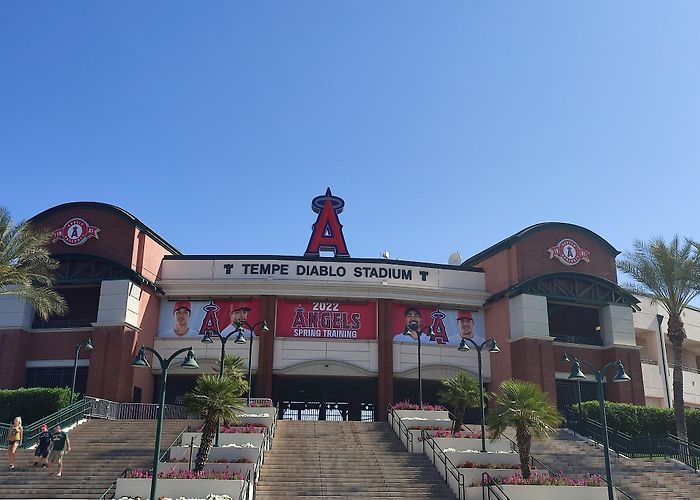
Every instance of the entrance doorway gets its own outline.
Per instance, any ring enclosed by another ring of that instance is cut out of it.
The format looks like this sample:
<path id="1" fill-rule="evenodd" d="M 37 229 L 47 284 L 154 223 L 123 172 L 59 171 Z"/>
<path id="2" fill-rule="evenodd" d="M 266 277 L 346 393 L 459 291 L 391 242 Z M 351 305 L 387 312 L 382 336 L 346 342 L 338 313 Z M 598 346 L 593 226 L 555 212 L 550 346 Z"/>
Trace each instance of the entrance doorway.
<path id="1" fill-rule="evenodd" d="M 374 421 L 376 417 L 376 379 L 349 377 L 324 377 L 274 376 L 273 381 L 273 400 L 279 403 L 280 409 L 279 418 L 287 420 L 319 420 L 340 421 L 344 420 L 363 421 Z"/>
<path id="2" fill-rule="evenodd" d="M 579 386 L 580 388 L 580 401 L 598 400 L 597 391 L 597 383 L 588 381 L 580 381 L 582 382 L 558 379 L 556 381 L 557 408 L 560 412 L 564 412 L 565 408 L 569 407 L 576 411 L 579 398 Z M 604 383 L 604 393 L 606 387 Z"/>

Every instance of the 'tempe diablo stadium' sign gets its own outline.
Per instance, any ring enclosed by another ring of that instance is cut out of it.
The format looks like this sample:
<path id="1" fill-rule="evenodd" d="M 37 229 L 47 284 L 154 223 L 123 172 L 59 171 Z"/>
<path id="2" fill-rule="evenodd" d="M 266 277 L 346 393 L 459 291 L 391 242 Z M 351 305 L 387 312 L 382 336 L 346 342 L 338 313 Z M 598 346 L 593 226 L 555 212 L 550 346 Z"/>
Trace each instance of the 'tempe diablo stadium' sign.
<path id="1" fill-rule="evenodd" d="M 314 339 L 335 340 L 376 339 L 376 308 L 374 303 L 301 302 L 279 300 L 277 304 L 276 337 L 310 338 Z"/>

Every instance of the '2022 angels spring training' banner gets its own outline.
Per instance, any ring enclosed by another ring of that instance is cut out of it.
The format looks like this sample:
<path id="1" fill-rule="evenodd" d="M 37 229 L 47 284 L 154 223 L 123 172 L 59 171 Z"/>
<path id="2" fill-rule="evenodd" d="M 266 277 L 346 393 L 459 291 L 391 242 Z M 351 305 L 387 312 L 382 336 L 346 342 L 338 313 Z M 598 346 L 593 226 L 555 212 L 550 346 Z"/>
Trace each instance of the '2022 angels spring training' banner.
<path id="1" fill-rule="evenodd" d="M 357 339 L 366 340 L 376 339 L 376 308 L 375 303 L 349 303 L 296 301 L 278 300 L 277 304 L 276 337 L 286 337 L 318 339 L 353 340 Z"/>
<path id="2" fill-rule="evenodd" d="M 163 301 L 161 307 L 159 329 L 159 337 L 188 338 L 204 335 L 206 331 L 226 335 L 234 330 L 233 324 L 244 321 L 253 326 L 262 319 L 262 303 L 260 297 L 246 300 L 229 299 L 221 300 L 191 301 L 187 300 L 173 301 Z M 251 332 L 244 326 L 244 334 L 247 338 Z M 256 335 L 260 331 L 256 329 Z"/>
<path id="3" fill-rule="evenodd" d="M 485 340 L 485 332 L 483 312 L 464 310 L 445 309 L 437 307 L 414 306 L 409 304 L 396 304 L 392 305 L 392 329 L 394 342 L 412 342 L 417 343 L 416 335 L 404 335 L 406 326 L 412 324 L 412 330 L 420 330 L 425 333 L 421 338 L 421 343 L 430 344 L 446 344 L 458 346 L 462 338 L 470 338 L 479 344 Z M 425 334 L 432 325 L 435 336 L 432 340 Z"/>

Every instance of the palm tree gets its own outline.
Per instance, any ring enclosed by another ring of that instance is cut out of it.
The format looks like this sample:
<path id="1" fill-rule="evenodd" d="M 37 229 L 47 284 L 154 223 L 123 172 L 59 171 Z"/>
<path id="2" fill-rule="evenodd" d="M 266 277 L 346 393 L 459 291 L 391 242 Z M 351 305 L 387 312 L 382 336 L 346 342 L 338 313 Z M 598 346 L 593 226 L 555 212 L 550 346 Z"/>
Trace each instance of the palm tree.
<path id="1" fill-rule="evenodd" d="M 500 392 L 494 395 L 494 407 L 486 417 L 486 424 L 492 434 L 492 441 L 503 436 L 508 426 L 516 427 L 516 441 L 520 458 L 521 473 L 523 478 L 527 479 L 531 477 L 530 462 L 530 454 L 532 438 L 543 441 L 553 433 L 555 428 L 562 420 L 561 416 L 549 401 L 546 394 L 537 384 L 518 380 L 506 380 L 500 384 Z"/>
<path id="2" fill-rule="evenodd" d="M 14 295 L 23 299 L 32 304 L 38 315 L 46 321 L 51 315 L 63 315 L 67 310 L 65 299 L 52 288 L 54 281 L 54 274 L 59 264 L 51 257 L 46 245 L 51 239 L 50 232 L 34 229 L 28 222 L 21 222 L 15 225 L 12 220 L 9 211 L 4 207 L 0 207 L 0 295 Z"/>
<path id="3" fill-rule="evenodd" d="M 214 374 L 204 374 L 199 377 L 192 391 L 186 394 L 183 399 L 186 406 L 193 412 L 204 416 L 204 423 L 200 445 L 195 461 L 195 472 L 201 472 L 208 460 L 209 455 L 220 419 L 234 422 L 238 420 L 237 414 L 241 411 L 243 404 L 241 396 L 247 389 L 247 385 L 244 380 L 237 381 L 236 379 L 222 378 Z"/>
<path id="4" fill-rule="evenodd" d="M 480 401 L 479 394 L 479 388 L 477 380 L 463 371 L 458 373 L 455 377 L 441 381 L 442 386 L 441 390 L 437 394 L 439 401 L 448 405 L 454 410 L 455 420 L 452 432 L 453 435 L 462 428 L 464 413 L 467 407 L 477 407 Z"/>
<path id="5" fill-rule="evenodd" d="M 676 424 L 677 436 L 683 440 L 687 440 L 687 433 L 684 409 L 683 388 L 682 355 L 683 344 L 686 337 L 682 314 L 692 299 L 700 293 L 700 249 L 698 244 L 690 240 L 680 241 L 677 235 L 667 244 L 660 236 L 647 243 L 637 240 L 633 243 L 634 251 L 624 253 L 618 264 L 619 269 L 633 278 L 638 283 L 627 287 L 632 291 L 646 296 L 663 307 L 668 315 L 667 336 L 673 347 L 674 360 L 673 371 L 673 402 Z"/>

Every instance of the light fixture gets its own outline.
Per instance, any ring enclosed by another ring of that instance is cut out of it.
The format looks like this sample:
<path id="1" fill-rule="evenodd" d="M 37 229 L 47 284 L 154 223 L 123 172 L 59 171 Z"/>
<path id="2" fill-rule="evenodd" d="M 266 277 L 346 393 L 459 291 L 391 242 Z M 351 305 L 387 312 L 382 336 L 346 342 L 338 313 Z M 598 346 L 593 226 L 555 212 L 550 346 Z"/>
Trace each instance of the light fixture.
<path id="1" fill-rule="evenodd" d="M 212 337 L 212 331 L 208 330 L 206 331 L 205 332 L 204 336 L 201 341 L 201 342 L 207 344 L 213 343 L 214 341 Z"/>
<path id="2" fill-rule="evenodd" d="M 84 348 L 88 350 L 92 350 L 94 349 L 91 338 L 88 338 L 85 343 L 85 344 Z"/>
<path id="3" fill-rule="evenodd" d="M 625 372 L 623 364 L 620 362 L 618 365 L 616 373 L 613 379 L 613 382 L 623 382 L 630 381 L 631 379 Z"/>
<path id="4" fill-rule="evenodd" d="M 234 343 L 239 344 L 245 344 L 246 342 L 246 340 L 244 336 L 244 332 L 243 329 L 239 329 L 238 332 L 236 339 L 235 338 Z"/>
<path id="5" fill-rule="evenodd" d="M 139 351 L 137 355 L 134 359 L 132 363 L 132 366 L 137 367 L 148 368 L 149 364 L 145 356 L 145 351 L 143 347 L 139 350 Z"/>
<path id="6" fill-rule="evenodd" d="M 470 348 L 467 342 L 467 339 L 463 338 L 462 339 L 458 348 L 458 352 L 459 351 L 465 352 L 470 350 Z"/>
<path id="7" fill-rule="evenodd" d="M 586 380 L 586 377 L 581 370 L 579 361 L 578 360 L 574 362 L 572 367 L 571 372 L 568 378 L 570 380 Z"/>
<path id="8" fill-rule="evenodd" d="M 492 339 L 492 345 L 489 350 L 490 353 L 497 353 L 501 352 L 500 348 L 498 346 L 495 339 Z"/>
<path id="9" fill-rule="evenodd" d="M 199 368 L 199 366 L 196 360 L 194 353 L 190 347 L 190 350 L 187 352 L 186 357 L 181 366 L 183 368 L 191 369 L 195 369 Z"/>

